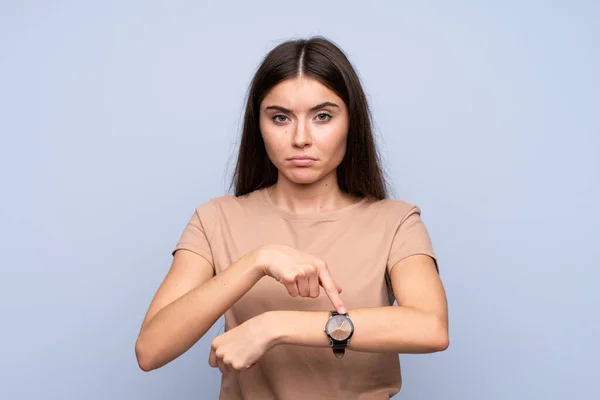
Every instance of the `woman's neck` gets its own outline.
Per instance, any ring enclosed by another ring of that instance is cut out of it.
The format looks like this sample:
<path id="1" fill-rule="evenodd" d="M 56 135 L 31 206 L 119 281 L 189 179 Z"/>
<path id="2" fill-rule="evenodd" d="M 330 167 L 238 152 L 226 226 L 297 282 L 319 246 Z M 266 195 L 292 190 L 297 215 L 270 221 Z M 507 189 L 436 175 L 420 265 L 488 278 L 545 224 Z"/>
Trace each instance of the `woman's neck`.
<path id="1" fill-rule="evenodd" d="M 270 198 L 273 203 L 284 210 L 300 214 L 305 214 L 334 211 L 352 204 L 358 200 L 342 192 L 337 183 L 337 179 L 334 175 L 332 179 L 325 179 L 309 184 L 296 184 L 284 178 L 280 177 L 277 183 L 267 189 Z"/>

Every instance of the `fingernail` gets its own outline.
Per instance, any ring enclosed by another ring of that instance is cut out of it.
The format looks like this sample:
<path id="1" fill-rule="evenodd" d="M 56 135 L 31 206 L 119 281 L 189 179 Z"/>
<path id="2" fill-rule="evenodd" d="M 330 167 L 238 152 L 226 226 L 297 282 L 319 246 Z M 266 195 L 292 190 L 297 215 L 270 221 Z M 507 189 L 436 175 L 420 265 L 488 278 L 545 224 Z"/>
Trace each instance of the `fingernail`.
<path id="1" fill-rule="evenodd" d="M 340 313 L 345 314 L 347 313 L 347 309 L 346 311 L 345 307 L 342 306 L 340 309 Z"/>

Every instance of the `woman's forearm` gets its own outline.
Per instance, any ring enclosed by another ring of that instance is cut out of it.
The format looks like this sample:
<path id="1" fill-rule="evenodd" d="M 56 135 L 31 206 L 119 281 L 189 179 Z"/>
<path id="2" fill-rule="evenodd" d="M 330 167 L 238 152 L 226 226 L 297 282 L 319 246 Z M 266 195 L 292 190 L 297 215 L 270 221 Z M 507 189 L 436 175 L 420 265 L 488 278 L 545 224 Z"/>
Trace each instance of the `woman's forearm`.
<path id="1" fill-rule="evenodd" d="M 409 307 L 394 306 L 366 308 L 348 310 L 355 328 L 348 350 L 364 352 L 423 353 L 442 351 L 448 347 L 448 334 L 447 323 L 438 317 Z M 329 312 L 297 311 L 271 311 L 266 318 L 271 329 L 273 344 L 289 344 L 318 347 L 329 347 L 329 339 L 324 332 L 324 328 L 329 316 Z"/>
<path id="2" fill-rule="evenodd" d="M 226 311 L 258 282 L 264 275 L 261 268 L 257 263 L 257 259 L 253 253 L 249 253 L 234 263 L 222 272 L 214 276 L 208 281 L 161 309 L 142 329 L 136 343 L 136 349 L 140 365 L 145 370 L 150 370 L 158 368 L 170 362 L 185 352 L 195 344 Z"/>

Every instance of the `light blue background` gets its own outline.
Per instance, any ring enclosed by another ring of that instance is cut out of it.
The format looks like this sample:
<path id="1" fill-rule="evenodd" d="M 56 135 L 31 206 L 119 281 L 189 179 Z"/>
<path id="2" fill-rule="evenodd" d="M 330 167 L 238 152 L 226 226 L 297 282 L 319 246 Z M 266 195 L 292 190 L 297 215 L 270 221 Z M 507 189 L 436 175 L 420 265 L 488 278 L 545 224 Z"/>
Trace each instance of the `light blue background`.
<path id="1" fill-rule="evenodd" d="M 600 205 L 600 3 L 591 1 L 422 2 L 222 2 L 210 5 L 192 1 L 3 1 L 0 6 L 0 171 L 2 198 L 0 210 L 1 282 L 0 399 L 216 399 L 220 374 L 207 365 L 208 344 L 218 332 L 218 325 L 188 353 L 162 369 L 146 374 L 137 368 L 133 344 L 150 299 L 170 266 L 170 253 L 195 206 L 226 191 L 235 156 L 245 92 L 253 71 L 266 52 L 283 39 L 322 33 L 341 44 L 358 68 L 373 110 L 386 168 L 394 184 L 395 196 L 419 205 L 435 244 L 450 304 L 451 347 L 442 354 L 403 356 L 404 389 L 399 399 L 600 399 L 599 305 Z"/>

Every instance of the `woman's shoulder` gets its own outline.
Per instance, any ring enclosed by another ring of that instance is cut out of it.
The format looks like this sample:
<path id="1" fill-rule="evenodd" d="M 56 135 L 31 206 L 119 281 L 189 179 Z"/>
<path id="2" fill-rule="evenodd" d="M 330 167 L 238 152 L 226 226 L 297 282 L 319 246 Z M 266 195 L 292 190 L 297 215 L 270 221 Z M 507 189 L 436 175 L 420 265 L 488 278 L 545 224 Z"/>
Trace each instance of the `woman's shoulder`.
<path id="1" fill-rule="evenodd" d="M 196 210 L 200 216 L 207 218 L 213 218 L 218 215 L 227 215 L 232 216 L 246 214 L 253 210 L 261 214 L 269 210 L 269 204 L 265 197 L 264 189 L 259 189 L 244 195 L 237 196 L 231 195 L 222 195 L 211 198 L 198 206 Z M 364 207 L 350 207 L 348 211 L 354 215 L 360 209 L 366 217 L 375 219 L 380 218 L 390 222 L 392 221 L 401 222 L 413 214 L 420 215 L 421 211 L 418 206 L 408 201 L 401 199 L 389 199 L 375 200 L 363 199 L 362 203 Z"/>
<path id="2" fill-rule="evenodd" d="M 209 198 L 208 200 L 196 207 L 196 210 L 204 214 L 217 213 L 221 212 L 230 213 L 243 210 L 261 203 L 261 191 L 257 190 L 248 194 L 237 196 L 227 194 Z"/>
<path id="3" fill-rule="evenodd" d="M 421 210 L 417 205 L 408 201 L 400 199 L 383 199 L 381 200 L 375 200 L 368 203 L 367 210 L 385 218 L 402 220 L 411 214 L 415 213 L 420 214 Z"/>

